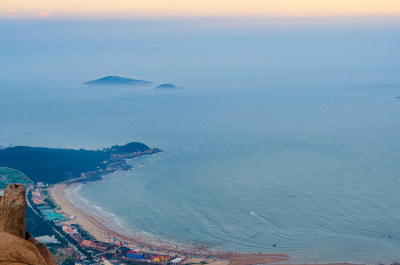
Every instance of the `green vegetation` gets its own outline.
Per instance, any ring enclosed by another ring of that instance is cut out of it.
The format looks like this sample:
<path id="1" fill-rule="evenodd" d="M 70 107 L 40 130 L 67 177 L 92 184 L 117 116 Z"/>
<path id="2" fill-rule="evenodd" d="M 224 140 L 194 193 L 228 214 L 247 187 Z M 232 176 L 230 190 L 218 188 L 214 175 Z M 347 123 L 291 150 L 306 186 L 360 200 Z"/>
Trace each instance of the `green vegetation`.
<path id="1" fill-rule="evenodd" d="M 4 167 L 0 167 L 0 189 L 4 189 L 6 188 L 8 184 L 15 183 L 29 184 L 33 184 L 31 180 L 29 179 L 23 174 L 20 171 Z"/>
<path id="2" fill-rule="evenodd" d="M 149 147 L 141 143 L 133 142 L 123 146 L 115 146 L 101 150 L 97 150 L 93 151 L 89 150 L 57 149 L 37 147 L 32 147 L 22 146 L 12 147 L 0 150 L 0 166 L 13 168 L 22 172 L 31 178 L 34 182 L 43 181 L 50 184 L 59 182 L 78 177 L 84 172 L 94 171 L 100 169 L 104 169 L 106 165 L 105 161 L 110 160 L 113 155 L 119 155 L 129 153 L 148 151 Z"/>
<path id="3" fill-rule="evenodd" d="M 105 149 L 105 151 L 110 153 L 113 154 L 129 153 L 138 152 L 143 152 L 149 150 L 149 147 L 141 143 L 136 142 L 132 142 L 122 146 L 115 145 L 108 149 Z"/>

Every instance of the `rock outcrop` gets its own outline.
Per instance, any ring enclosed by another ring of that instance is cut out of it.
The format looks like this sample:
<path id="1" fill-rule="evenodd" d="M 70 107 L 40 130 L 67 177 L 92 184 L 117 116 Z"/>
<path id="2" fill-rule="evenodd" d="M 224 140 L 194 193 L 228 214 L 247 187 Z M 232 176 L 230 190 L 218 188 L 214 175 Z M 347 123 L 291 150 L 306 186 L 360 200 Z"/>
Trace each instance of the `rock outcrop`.
<path id="1" fill-rule="evenodd" d="M 0 231 L 8 233 L 16 236 L 21 238 L 25 238 L 25 229 L 26 199 L 25 190 L 23 185 L 15 184 L 10 184 L 5 190 L 2 198 L 0 198 Z"/>
<path id="2" fill-rule="evenodd" d="M 53 256 L 44 244 L 42 244 L 35 239 L 30 237 L 28 233 L 25 231 L 26 198 L 24 186 L 21 184 L 10 184 L 6 189 L 2 197 L 0 197 L 0 264 L 15 264 L 50 265 L 56 265 L 56 262 Z"/>

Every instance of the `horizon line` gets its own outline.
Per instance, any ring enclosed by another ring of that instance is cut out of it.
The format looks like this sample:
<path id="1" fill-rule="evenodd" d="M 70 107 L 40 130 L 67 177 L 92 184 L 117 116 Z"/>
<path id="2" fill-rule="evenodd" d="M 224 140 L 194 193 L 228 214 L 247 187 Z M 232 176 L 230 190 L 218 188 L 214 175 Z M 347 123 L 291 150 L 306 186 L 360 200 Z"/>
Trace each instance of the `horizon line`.
<path id="1" fill-rule="evenodd" d="M 361 20 L 371 19 L 376 20 L 395 20 L 400 21 L 400 14 L 384 14 L 386 15 L 378 14 L 347 14 L 315 15 L 301 15 L 297 16 L 285 15 L 235 15 L 225 16 L 209 15 L 187 16 L 174 15 L 154 16 L 118 16 L 84 15 L 60 15 L 57 12 L 55 17 L 53 13 L 47 17 L 35 15 L 29 16 L 2 16 L 0 13 L 0 20 L 41 20 L 45 19 L 58 20 L 112 20 L 119 21 L 132 20 L 130 21 L 141 20 L 145 21 L 148 20 L 197 20 L 246 20 L 248 21 L 257 20 L 331 20 L 344 19 Z"/>

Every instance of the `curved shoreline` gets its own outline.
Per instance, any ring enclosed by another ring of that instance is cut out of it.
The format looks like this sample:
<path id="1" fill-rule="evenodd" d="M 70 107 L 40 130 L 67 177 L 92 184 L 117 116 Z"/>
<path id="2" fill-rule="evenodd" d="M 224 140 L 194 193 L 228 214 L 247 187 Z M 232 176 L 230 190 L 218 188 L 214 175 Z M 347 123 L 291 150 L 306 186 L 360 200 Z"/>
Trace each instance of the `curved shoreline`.
<path id="1" fill-rule="evenodd" d="M 50 195 L 54 201 L 61 209 L 61 211 L 71 216 L 75 216 L 72 222 L 77 223 L 85 230 L 99 241 L 106 242 L 113 242 L 115 237 L 119 241 L 128 242 L 127 246 L 134 248 L 140 245 L 147 247 L 151 246 L 151 245 L 138 236 L 129 236 L 129 237 L 113 231 L 91 216 L 74 206 L 64 193 L 66 187 L 73 185 L 77 185 L 77 183 L 68 184 L 62 183 L 60 184 L 56 184 L 49 188 Z M 156 247 L 161 251 L 152 251 L 156 253 L 169 253 L 173 254 L 178 252 L 182 253 L 201 255 L 208 255 L 210 254 L 218 258 L 211 263 L 221 265 L 225 264 L 240 265 L 248 265 L 270 263 L 275 263 L 290 260 L 289 256 L 285 254 L 273 254 L 235 253 L 219 251 L 205 250 L 197 250 L 188 246 L 170 244 Z"/>

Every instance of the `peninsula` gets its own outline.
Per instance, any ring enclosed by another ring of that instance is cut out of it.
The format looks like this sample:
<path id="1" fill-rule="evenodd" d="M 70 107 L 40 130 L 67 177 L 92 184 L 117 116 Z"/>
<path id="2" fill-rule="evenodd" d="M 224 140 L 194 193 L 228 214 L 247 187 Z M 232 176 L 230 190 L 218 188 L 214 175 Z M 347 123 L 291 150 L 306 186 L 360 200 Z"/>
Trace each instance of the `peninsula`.
<path id="1" fill-rule="evenodd" d="M 156 148 L 150 148 L 144 144 L 136 142 L 132 142 L 122 146 L 117 145 L 99 150 L 89 150 L 81 149 L 77 150 L 71 149 L 62 149 L 38 147 L 20 146 L 6 148 L 0 150 L 0 166 L 15 169 L 21 171 L 34 182 L 45 182 L 49 184 L 53 184 L 84 177 L 85 180 L 96 180 L 100 175 L 116 171 L 120 169 L 125 170 L 132 168 L 126 162 L 126 160 L 144 155 L 157 153 L 163 151 Z"/>

